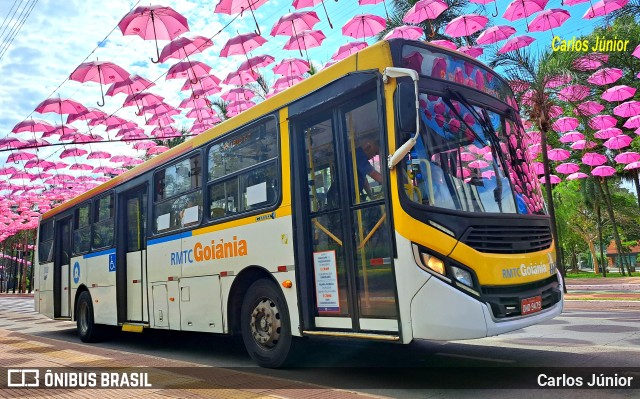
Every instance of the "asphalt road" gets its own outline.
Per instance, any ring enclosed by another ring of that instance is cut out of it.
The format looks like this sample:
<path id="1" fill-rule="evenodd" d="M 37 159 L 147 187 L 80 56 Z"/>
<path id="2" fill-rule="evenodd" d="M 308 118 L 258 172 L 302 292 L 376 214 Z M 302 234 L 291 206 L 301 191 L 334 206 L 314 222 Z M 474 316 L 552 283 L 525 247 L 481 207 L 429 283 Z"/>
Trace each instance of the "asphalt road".
<path id="1" fill-rule="evenodd" d="M 147 331 L 143 334 L 114 333 L 112 338 L 97 345 L 103 348 L 163 357 L 217 367 L 238 368 L 251 373 L 399 398 L 537 398 L 640 398 L 640 391 L 609 388 L 602 390 L 477 389 L 432 389 L 425 385 L 424 378 L 431 370 L 449 367 L 453 374 L 459 373 L 459 386 L 464 386 L 469 373 L 491 370 L 489 375 L 495 376 L 495 388 L 501 387 L 501 379 L 513 374 L 514 369 L 536 372 L 555 367 L 599 367 L 614 373 L 630 367 L 640 368 L 640 302 L 610 301 L 566 301 L 565 313 L 553 320 L 505 335 L 477 340 L 442 342 L 422 341 L 404 345 L 331 339 L 314 339 L 304 343 L 301 352 L 305 355 L 294 368 L 283 370 L 268 370 L 255 367 L 238 339 L 201 334 L 158 331 Z M 18 298 L 0 298 L 0 328 L 65 341 L 78 342 L 74 323 L 48 320 L 32 311 L 32 299 Z"/>

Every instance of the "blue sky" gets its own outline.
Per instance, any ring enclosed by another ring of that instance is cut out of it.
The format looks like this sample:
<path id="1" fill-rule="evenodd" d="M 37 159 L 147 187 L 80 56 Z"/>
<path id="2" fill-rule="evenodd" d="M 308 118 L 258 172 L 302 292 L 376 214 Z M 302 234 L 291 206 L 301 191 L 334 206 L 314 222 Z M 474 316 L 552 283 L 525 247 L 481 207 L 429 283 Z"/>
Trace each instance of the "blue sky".
<path id="1" fill-rule="evenodd" d="M 144 41 L 136 36 L 123 36 L 117 26 L 118 21 L 138 2 L 126 0 L 99 1 L 95 0 L 40 0 L 35 5 L 29 17 L 0 61 L 0 138 L 7 136 L 15 124 L 30 117 L 47 120 L 55 124 L 60 124 L 60 115 L 52 114 L 41 115 L 32 112 L 40 102 L 51 96 L 69 97 L 94 108 L 101 95 L 98 83 L 81 83 L 67 80 L 70 73 L 82 62 L 98 59 L 116 63 L 131 73 L 140 74 L 158 85 L 149 91 L 165 96 L 165 101 L 175 106 L 187 95 L 179 91 L 184 80 L 165 80 L 163 75 L 176 60 L 171 60 L 164 64 L 152 64 L 148 58 L 156 55 L 153 41 Z M 356 0 L 330 0 L 325 3 L 334 28 L 330 29 L 321 5 L 314 8 L 321 20 L 315 29 L 321 29 L 327 37 L 322 46 L 309 50 L 309 58 L 318 65 L 326 63 L 338 47 L 355 39 L 343 37 L 339 28 L 355 14 L 368 13 L 384 16 L 382 4 L 371 6 L 359 6 Z M 176 0 L 152 2 L 170 6 L 187 17 L 191 30 L 190 34 L 213 37 L 232 17 L 212 13 L 217 1 Z M 238 33 L 253 31 L 255 26 L 250 14 L 246 14 L 213 38 L 214 46 L 191 58 L 212 65 L 213 73 L 222 79 L 246 58 L 241 57 L 219 58 L 218 54 L 228 39 Z M 268 34 L 277 18 L 286 13 L 295 11 L 291 5 L 291 0 L 270 0 L 255 12 L 264 36 L 268 41 L 262 48 L 253 51 L 251 55 L 271 54 L 278 60 L 287 57 L 299 57 L 298 51 L 286 51 L 281 49 L 288 38 L 284 36 L 272 37 Z M 587 2 L 576 6 L 562 7 L 572 13 L 572 18 L 560 28 L 554 30 L 555 34 L 566 39 L 593 31 L 594 21 L 581 19 L 589 6 Z M 524 19 L 512 23 L 501 17 L 509 2 L 505 0 L 498 0 L 499 16 L 490 20 L 493 25 L 509 24 L 517 29 L 519 34 L 528 34 L 537 39 L 531 46 L 540 49 L 551 47 L 551 32 L 527 33 Z M 120 108 L 125 96 L 121 93 L 115 97 L 107 97 L 103 111 L 136 120 L 143 126 L 144 121 L 134 115 L 132 107 Z M 130 147 L 110 144 L 93 145 L 93 147 L 113 151 L 125 150 L 131 153 Z M 13 1 L 1 1 L 0 6 L 0 17 L 4 19 L 13 5 Z M 59 148 L 42 150 L 39 156 L 53 158 L 63 150 Z M 546 8 L 560 7 L 560 0 L 551 0 Z M 487 17 L 495 11 L 492 3 L 485 6 Z M 180 119 L 178 125 L 190 126 L 192 120 Z M 86 125 L 76 121 L 75 125 L 81 131 L 86 131 Z M 4 163 L 8 153 L 0 153 L 0 164 Z M 104 130 L 94 129 L 99 134 L 104 134 Z M 169 42 L 160 41 L 160 48 Z M 475 3 L 468 11 L 476 9 Z M 19 137 L 29 138 L 26 134 Z"/>

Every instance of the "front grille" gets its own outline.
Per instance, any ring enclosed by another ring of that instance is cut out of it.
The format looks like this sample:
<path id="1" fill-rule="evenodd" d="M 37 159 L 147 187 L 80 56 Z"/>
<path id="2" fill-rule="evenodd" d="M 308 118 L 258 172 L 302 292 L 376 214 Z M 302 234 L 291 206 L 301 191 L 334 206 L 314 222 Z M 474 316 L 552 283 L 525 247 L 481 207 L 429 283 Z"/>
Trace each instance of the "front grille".
<path id="1" fill-rule="evenodd" d="M 555 275 L 543 280 L 536 282 L 510 286 L 486 286 L 481 288 L 482 298 L 483 301 L 489 304 L 496 318 L 505 318 L 519 316 L 521 315 L 521 300 L 527 298 L 537 296 L 541 296 L 543 310 L 548 308 L 560 301 L 561 294 L 557 278 Z"/>
<path id="2" fill-rule="evenodd" d="M 461 239 L 462 242 L 480 252 L 490 253 L 513 254 L 534 252 L 546 249 L 551 246 L 552 238 L 549 226 L 471 226 Z"/>

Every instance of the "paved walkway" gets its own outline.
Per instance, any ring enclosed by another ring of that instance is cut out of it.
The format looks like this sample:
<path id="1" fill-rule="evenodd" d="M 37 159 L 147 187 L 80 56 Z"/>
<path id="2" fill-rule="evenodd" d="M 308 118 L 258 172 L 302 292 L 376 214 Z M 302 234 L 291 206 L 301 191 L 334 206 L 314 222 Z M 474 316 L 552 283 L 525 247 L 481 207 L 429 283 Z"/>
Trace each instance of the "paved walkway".
<path id="1" fill-rule="evenodd" d="M 223 368 L 207 367 L 198 364 L 102 348 L 90 345 L 62 341 L 0 329 L 0 367 L 3 374 L 8 372 L 4 368 L 21 369 L 40 368 L 40 381 L 43 386 L 44 371 L 85 373 L 96 371 L 98 375 L 104 371 L 135 373 L 148 372 L 149 380 L 153 387 L 141 389 L 81 388 L 7 388 L 7 375 L 0 375 L 0 398 L 63 398 L 67 399 L 130 398 L 170 399 L 174 398 L 277 399 L 297 398 L 308 399 L 365 399 L 381 397 L 276 378 L 262 376 L 251 373 Z M 115 367 L 119 369 L 103 369 Z"/>

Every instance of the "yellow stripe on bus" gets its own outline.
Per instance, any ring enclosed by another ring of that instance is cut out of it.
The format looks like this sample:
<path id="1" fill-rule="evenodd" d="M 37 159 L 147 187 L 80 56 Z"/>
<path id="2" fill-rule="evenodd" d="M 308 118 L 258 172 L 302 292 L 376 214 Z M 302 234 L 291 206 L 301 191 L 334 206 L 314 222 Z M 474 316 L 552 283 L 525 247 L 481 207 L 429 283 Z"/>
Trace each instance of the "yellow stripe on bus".
<path id="1" fill-rule="evenodd" d="M 222 223 L 216 224 L 193 230 L 191 235 L 194 236 L 214 232 L 261 222 L 266 220 L 280 218 L 292 215 L 291 206 L 282 206 L 272 212 L 268 212 Z M 272 213 L 274 217 L 271 217 Z"/>

